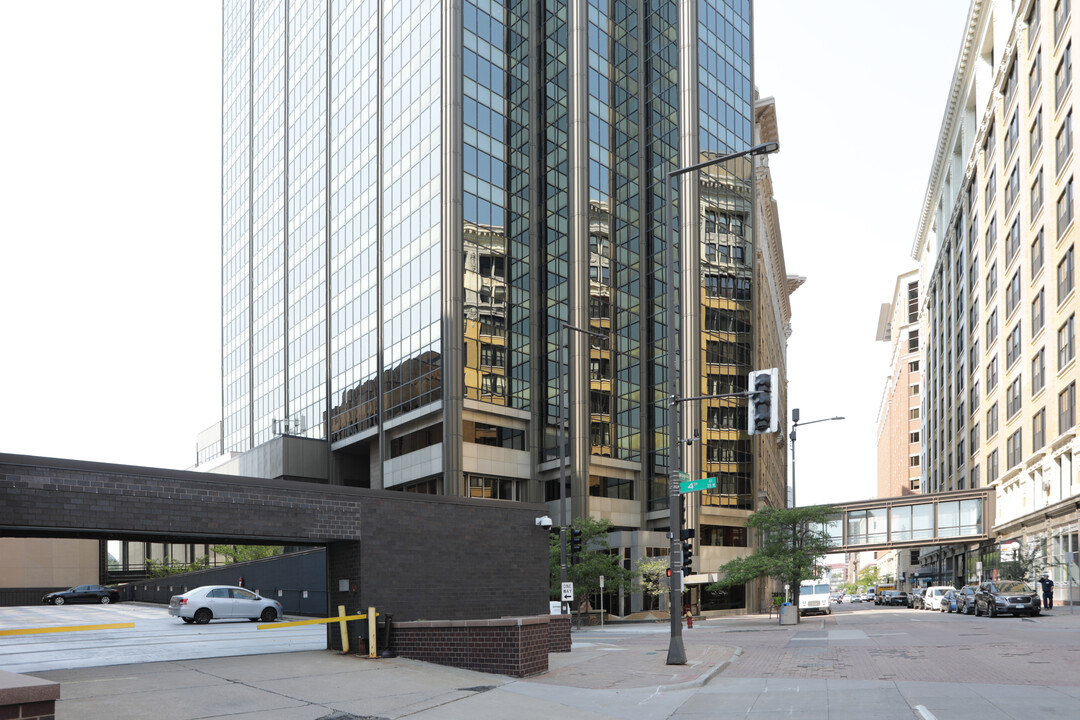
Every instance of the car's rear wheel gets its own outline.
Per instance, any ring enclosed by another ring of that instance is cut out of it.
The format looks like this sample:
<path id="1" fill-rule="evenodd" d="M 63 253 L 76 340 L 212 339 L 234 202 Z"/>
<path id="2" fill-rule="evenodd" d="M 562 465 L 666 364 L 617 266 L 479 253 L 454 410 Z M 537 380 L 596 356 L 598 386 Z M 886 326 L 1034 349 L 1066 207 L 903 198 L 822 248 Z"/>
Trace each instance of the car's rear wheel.
<path id="1" fill-rule="evenodd" d="M 104 605 L 109 604 L 110 604 L 111 600 L 109 596 L 107 595 L 103 595 L 100 599 L 100 603 Z"/>
<path id="2" fill-rule="evenodd" d="M 207 624 L 213 618 L 212 612 L 206 608 L 200 608 L 194 615 L 194 622 L 197 624 Z"/>
<path id="3" fill-rule="evenodd" d="M 194 618 L 182 617 L 183 622 L 187 624 L 191 624 L 195 622 Z"/>
<path id="4" fill-rule="evenodd" d="M 55 605 L 64 605 L 66 600 L 62 597 L 56 597 L 53 601 L 54 606 Z"/>
<path id="5" fill-rule="evenodd" d="M 263 610 L 260 617 L 261 621 L 267 623 L 271 622 L 275 622 L 277 619 L 277 615 L 276 611 L 272 608 L 267 607 Z"/>

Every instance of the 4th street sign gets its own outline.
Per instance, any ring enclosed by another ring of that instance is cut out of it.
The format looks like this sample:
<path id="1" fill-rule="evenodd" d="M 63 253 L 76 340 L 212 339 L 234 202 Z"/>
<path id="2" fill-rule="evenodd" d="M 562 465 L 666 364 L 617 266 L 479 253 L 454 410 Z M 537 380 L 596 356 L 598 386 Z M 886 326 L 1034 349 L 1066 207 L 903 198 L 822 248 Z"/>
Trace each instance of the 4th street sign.
<path id="1" fill-rule="evenodd" d="M 686 493 L 709 489 L 716 489 L 717 485 L 717 479 L 715 478 L 706 478 L 697 480 L 680 482 L 680 493 Z"/>

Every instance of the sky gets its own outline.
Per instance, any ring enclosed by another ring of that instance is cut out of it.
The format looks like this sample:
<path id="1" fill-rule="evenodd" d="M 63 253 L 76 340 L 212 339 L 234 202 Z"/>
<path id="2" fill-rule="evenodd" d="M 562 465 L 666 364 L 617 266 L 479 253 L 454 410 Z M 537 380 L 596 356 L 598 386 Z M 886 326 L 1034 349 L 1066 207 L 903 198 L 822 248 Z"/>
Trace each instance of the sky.
<path id="1" fill-rule="evenodd" d="M 174 3 L 111 0 L 105 4 L 70 0 L 48 3 L 0 2 L 0 87 L 4 101 L 0 133 L 0 452 L 178 469 L 194 466 L 197 434 L 220 419 L 220 263 L 221 5 L 209 0 Z M 756 83 L 763 96 L 775 96 L 781 151 L 770 158 L 788 272 L 808 279 L 791 297 L 792 331 L 788 350 L 789 406 L 800 408 L 803 422 L 840 415 L 847 419 L 799 428 L 796 452 L 798 504 L 863 500 L 876 491 L 876 419 L 888 374 L 889 346 L 874 341 L 880 304 L 891 301 L 897 275 L 915 267 L 911 250 L 968 8 L 968 0 L 912 0 L 901 4 L 879 0 L 755 0 Z"/>

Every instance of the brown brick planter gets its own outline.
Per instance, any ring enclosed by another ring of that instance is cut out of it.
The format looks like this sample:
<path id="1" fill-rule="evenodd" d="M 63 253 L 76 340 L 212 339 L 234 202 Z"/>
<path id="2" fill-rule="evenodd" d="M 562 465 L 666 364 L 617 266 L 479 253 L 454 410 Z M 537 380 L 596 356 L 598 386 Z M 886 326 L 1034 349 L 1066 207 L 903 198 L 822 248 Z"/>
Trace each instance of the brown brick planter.
<path id="1" fill-rule="evenodd" d="M 570 616 L 541 616 L 458 621 L 425 621 L 394 623 L 390 649 L 402 657 L 478 671 L 521 677 L 536 675 L 548 671 L 548 653 L 570 651 Z"/>

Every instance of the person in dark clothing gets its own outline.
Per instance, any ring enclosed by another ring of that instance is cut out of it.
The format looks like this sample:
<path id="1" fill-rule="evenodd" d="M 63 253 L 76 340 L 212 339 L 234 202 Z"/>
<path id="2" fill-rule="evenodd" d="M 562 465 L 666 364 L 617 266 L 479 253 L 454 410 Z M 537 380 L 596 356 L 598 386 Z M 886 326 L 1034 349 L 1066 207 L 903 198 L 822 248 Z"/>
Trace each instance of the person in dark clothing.
<path id="1" fill-rule="evenodd" d="M 1041 585 L 1043 597 L 1043 607 L 1048 610 L 1052 608 L 1053 604 L 1053 591 L 1054 583 L 1045 573 L 1039 580 L 1039 584 Z"/>

